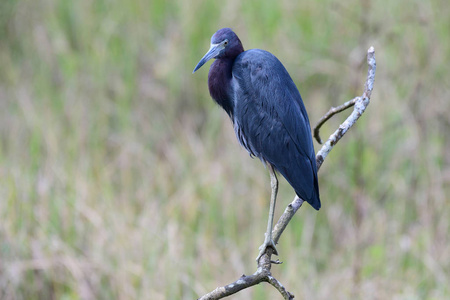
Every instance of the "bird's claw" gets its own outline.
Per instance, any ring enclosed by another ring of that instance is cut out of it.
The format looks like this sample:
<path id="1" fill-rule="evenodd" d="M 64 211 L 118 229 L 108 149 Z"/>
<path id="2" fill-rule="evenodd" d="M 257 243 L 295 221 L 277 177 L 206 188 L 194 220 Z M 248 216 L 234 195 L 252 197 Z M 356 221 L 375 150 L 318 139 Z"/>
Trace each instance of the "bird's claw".
<path id="1" fill-rule="evenodd" d="M 270 247 L 273 249 L 273 254 L 278 255 L 278 252 L 275 246 L 275 245 L 274 241 L 270 238 L 271 239 L 266 238 L 264 242 L 259 248 L 260 251 L 258 257 L 256 258 L 256 262 L 259 262 L 259 260 L 264 253 L 265 253 L 267 248 Z"/>

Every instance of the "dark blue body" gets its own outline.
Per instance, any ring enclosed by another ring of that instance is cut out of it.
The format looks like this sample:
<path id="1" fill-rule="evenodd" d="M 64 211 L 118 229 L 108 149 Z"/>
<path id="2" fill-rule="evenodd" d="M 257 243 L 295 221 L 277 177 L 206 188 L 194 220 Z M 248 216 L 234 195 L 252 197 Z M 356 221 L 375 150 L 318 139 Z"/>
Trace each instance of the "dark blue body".
<path id="1" fill-rule="evenodd" d="M 237 137 L 243 147 L 251 154 L 270 164 L 287 179 L 299 197 L 311 204 L 317 210 L 321 207 L 319 193 L 315 155 L 308 116 L 299 92 L 287 71 L 278 59 L 269 52 L 257 49 L 245 51 L 237 35 L 230 28 L 223 28 L 216 32 L 211 39 L 211 48 L 195 68 L 194 72 L 202 66 L 208 59 L 217 58 L 211 65 L 208 77 L 208 84 L 211 96 L 228 114 L 233 122 Z"/>
<path id="2" fill-rule="evenodd" d="M 299 197 L 311 204 L 316 209 L 320 208 L 320 204 L 315 155 L 308 116 L 299 92 L 285 68 L 275 56 L 266 51 L 255 49 L 246 51 L 237 56 L 232 67 L 232 89 L 234 101 L 233 121 L 236 134 L 240 142 L 249 153 L 269 163 L 284 176 L 294 189 Z"/>

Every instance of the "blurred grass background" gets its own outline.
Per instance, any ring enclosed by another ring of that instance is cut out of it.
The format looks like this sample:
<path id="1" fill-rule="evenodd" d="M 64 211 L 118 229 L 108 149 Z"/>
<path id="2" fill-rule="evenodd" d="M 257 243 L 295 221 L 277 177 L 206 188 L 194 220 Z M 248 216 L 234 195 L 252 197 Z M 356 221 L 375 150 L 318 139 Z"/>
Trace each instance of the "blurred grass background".
<path id="1" fill-rule="evenodd" d="M 367 67 L 365 62 L 368 46 L 375 46 L 378 67 L 372 101 L 364 116 L 329 155 L 319 174 L 323 208 L 317 213 L 306 204 L 296 215 L 277 246 L 284 264 L 273 267 L 274 274 L 299 299 L 448 299 L 450 295 L 450 70 L 450 7 L 446 0 L 418 1 L 335 1 L 219 1 L 93 0 L 1 0 L 0 13 L 0 299 L 193 299 L 256 269 L 254 260 L 264 237 L 270 194 L 269 174 L 258 160 L 251 160 L 238 143 L 225 113 L 211 101 L 206 85 L 208 65 L 192 76 L 191 71 L 208 48 L 211 35 L 220 27 L 231 27 L 238 33 L 246 49 L 261 48 L 272 52 L 284 63 L 300 90 L 313 125 L 328 109 L 362 93 Z M 269 285 L 260 285 L 230 298 L 235 299 L 277 299 L 281 297 Z M 283 179 L 276 214 L 280 214 L 295 194 Z M 330 121 L 321 131 L 325 139 L 346 116 L 347 112 Z"/>

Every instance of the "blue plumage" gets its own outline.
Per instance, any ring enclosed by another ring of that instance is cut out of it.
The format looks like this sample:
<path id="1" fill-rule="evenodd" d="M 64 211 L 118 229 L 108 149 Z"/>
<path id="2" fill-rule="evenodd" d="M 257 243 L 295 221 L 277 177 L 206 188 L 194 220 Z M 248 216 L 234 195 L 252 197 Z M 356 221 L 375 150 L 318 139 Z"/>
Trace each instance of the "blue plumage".
<path id="1" fill-rule="evenodd" d="M 275 56 L 264 50 L 255 49 L 243 52 L 237 56 L 232 67 L 232 73 L 233 77 L 231 85 L 234 92 L 234 127 L 239 140 L 244 147 L 253 155 L 270 164 L 284 176 L 294 189 L 299 197 L 307 201 L 316 209 L 320 208 L 320 204 L 315 156 L 308 117 L 301 97 L 294 83 L 285 68 Z"/>
<path id="2" fill-rule="evenodd" d="M 237 137 L 243 147 L 251 154 L 270 164 L 287 179 L 299 197 L 306 201 L 318 210 L 321 206 L 318 187 L 316 162 L 308 116 L 299 92 L 287 71 L 278 59 L 267 51 L 256 49 L 245 51 L 239 39 L 231 29 L 225 28 L 216 32 L 211 39 L 211 49 L 197 65 L 194 72 L 208 60 L 212 58 L 216 58 L 210 69 L 208 80 L 209 89 L 213 99 L 224 108 L 232 120 Z"/>

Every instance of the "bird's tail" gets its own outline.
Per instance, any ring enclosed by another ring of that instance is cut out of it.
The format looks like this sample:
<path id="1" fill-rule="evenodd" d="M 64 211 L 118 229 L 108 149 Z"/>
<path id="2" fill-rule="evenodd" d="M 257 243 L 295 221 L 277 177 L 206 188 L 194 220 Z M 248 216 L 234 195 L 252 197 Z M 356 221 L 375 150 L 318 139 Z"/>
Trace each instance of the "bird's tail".
<path id="1" fill-rule="evenodd" d="M 315 209 L 318 210 L 321 208 L 321 204 L 319 192 L 318 182 L 317 175 L 315 175 L 314 178 L 314 191 L 312 197 L 309 199 L 302 199 L 305 200 Z"/>

